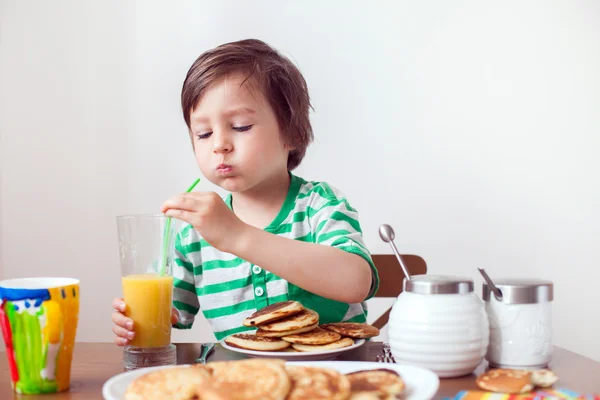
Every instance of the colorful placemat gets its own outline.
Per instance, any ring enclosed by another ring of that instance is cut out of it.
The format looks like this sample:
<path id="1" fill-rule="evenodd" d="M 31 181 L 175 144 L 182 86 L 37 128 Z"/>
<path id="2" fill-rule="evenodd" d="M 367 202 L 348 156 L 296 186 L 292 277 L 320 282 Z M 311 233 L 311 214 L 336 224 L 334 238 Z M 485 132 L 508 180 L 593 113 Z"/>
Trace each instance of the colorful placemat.
<path id="1" fill-rule="evenodd" d="M 481 391 L 462 391 L 458 393 L 453 397 L 445 397 L 444 400 L 567 400 L 600 400 L 600 395 L 582 394 L 566 389 L 545 389 L 530 393 L 517 395 L 513 394 L 496 393 Z"/>

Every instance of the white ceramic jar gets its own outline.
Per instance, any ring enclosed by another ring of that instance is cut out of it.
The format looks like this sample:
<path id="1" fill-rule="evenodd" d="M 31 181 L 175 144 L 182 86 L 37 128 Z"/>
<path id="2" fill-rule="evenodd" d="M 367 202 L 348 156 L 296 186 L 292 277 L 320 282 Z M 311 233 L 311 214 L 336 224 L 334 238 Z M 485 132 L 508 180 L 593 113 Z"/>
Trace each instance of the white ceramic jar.
<path id="1" fill-rule="evenodd" d="M 389 321 L 389 340 L 391 350 L 396 362 L 423 367 L 432 370 L 441 378 L 462 376 L 471 373 L 483 360 L 487 350 L 489 337 L 489 326 L 483 303 L 473 291 L 473 280 L 449 276 L 423 275 L 415 275 L 410 281 L 404 280 L 404 291 L 399 295 L 392 308 Z"/>
<path id="2" fill-rule="evenodd" d="M 501 293 L 501 297 L 497 299 L 487 284 L 483 285 L 482 297 L 485 302 L 490 326 L 490 343 L 486 357 L 491 366 L 498 367 L 520 369 L 537 369 L 546 367 L 551 360 L 552 352 L 552 314 L 553 286 L 552 282 L 539 280 L 513 280 L 494 280 L 494 283 Z"/>

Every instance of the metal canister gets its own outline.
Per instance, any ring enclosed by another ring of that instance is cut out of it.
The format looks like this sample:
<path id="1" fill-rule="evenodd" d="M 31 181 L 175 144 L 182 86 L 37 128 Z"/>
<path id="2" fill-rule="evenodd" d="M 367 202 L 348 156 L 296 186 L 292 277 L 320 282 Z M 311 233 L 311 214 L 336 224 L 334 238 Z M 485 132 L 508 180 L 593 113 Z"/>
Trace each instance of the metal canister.
<path id="1" fill-rule="evenodd" d="M 551 281 L 528 279 L 510 279 L 498 280 L 494 279 L 494 284 L 500 291 L 500 297 L 496 296 L 487 284 L 483 283 L 482 298 L 486 305 L 490 329 L 490 344 L 485 358 L 492 367 L 523 369 L 536 369 L 546 367 L 551 360 L 553 347 L 552 336 L 552 315 L 553 285 Z"/>

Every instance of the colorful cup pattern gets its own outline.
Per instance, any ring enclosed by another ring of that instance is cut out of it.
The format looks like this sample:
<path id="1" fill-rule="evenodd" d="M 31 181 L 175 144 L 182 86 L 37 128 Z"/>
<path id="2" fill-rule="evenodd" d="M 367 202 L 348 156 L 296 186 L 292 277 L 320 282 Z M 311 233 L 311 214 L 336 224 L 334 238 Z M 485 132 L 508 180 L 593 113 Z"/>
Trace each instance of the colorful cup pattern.
<path id="1" fill-rule="evenodd" d="M 29 394 L 54 393 L 67 390 L 70 385 L 71 364 L 79 313 L 79 283 L 75 280 L 69 279 L 63 281 L 73 283 L 47 289 L 31 289 L 2 286 L 10 281 L 0 282 L 0 324 L 5 342 L 13 389 L 18 393 Z M 35 280 L 29 279 L 30 284 Z M 40 279 L 41 284 L 46 280 Z"/>

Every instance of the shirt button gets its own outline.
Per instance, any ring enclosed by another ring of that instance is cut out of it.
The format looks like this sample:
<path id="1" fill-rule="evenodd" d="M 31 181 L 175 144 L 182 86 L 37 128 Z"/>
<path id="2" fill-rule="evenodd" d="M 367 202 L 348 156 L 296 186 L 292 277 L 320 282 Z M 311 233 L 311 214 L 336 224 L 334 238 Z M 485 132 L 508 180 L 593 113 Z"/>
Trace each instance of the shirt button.
<path id="1" fill-rule="evenodd" d="M 255 295 L 258 296 L 262 296 L 264 293 L 264 291 L 262 287 L 256 287 L 255 290 Z"/>
<path id="2" fill-rule="evenodd" d="M 256 265 L 254 265 L 252 269 L 253 273 L 255 274 L 259 274 L 262 270 L 262 268 Z"/>

